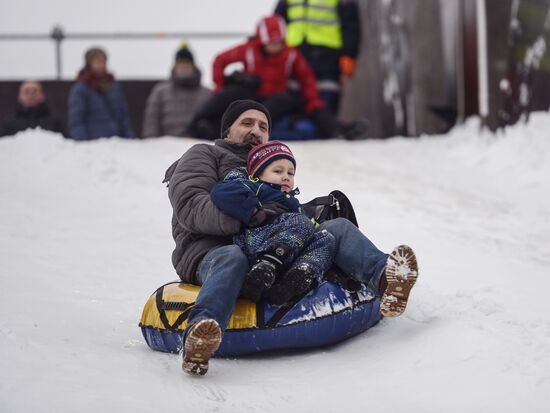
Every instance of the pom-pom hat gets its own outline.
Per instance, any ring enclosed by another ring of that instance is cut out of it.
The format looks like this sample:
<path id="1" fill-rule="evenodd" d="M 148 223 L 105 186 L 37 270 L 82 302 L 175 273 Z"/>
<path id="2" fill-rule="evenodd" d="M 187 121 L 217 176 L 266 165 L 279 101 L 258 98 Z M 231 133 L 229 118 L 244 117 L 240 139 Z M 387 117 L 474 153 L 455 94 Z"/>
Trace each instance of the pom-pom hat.
<path id="1" fill-rule="evenodd" d="M 176 53 L 175 57 L 175 61 L 176 63 L 183 62 L 187 62 L 193 64 L 194 64 L 194 58 L 186 43 L 184 42 Z"/>
<path id="2" fill-rule="evenodd" d="M 247 167 L 248 174 L 254 178 L 259 177 L 264 169 L 272 162 L 278 159 L 287 159 L 291 161 L 296 168 L 296 162 L 292 152 L 287 145 L 279 141 L 272 141 L 253 147 L 248 154 Z"/>

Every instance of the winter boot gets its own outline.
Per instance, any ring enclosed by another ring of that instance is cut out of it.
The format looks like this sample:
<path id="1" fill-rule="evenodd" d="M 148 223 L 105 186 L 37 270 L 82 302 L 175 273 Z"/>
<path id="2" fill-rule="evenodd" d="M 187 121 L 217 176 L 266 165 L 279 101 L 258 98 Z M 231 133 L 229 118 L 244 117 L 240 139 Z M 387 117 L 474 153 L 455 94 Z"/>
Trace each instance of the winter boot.
<path id="1" fill-rule="evenodd" d="M 413 251 L 409 246 L 402 245 L 395 248 L 390 255 L 387 260 L 384 273 L 380 281 L 381 299 L 381 312 L 384 317 L 395 317 L 401 315 L 404 311 L 409 298 L 410 292 L 416 281 L 418 276 L 418 266 L 416 257 Z"/>
<path id="2" fill-rule="evenodd" d="M 266 294 L 267 300 L 276 305 L 281 305 L 291 299 L 304 293 L 310 289 L 316 279 L 314 267 L 307 263 L 302 263 L 289 269 L 281 278 L 280 282 L 273 286 Z"/>
<path id="3" fill-rule="evenodd" d="M 251 268 L 244 282 L 240 292 L 240 297 L 246 299 L 256 302 L 260 300 L 263 292 L 272 286 L 276 279 L 277 274 L 275 265 L 270 262 L 259 260 Z"/>
<path id="4" fill-rule="evenodd" d="M 280 273 L 285 259 L 290 251 L 290 247 L 282 244 L 278 244 L 271 250 L 259 256 L 254 263 L 249 271 L 241 289 L 240 296 L 255 302 L 259 301 L 263 293 L 271 287 L 275 282 L 277 277 Z"/>
<path id="5" fill-rule="evenodd" d="M 183 360 L 182 367 L 184 371 L 192 375 L 204 375 L 208 372 L 209 360 L 218 348 L 221 342 L 222 334 L 221 330 L 217 322 L 213 319 L 204 319 L 188 327 L 184 336 L 183 355 Z"/>

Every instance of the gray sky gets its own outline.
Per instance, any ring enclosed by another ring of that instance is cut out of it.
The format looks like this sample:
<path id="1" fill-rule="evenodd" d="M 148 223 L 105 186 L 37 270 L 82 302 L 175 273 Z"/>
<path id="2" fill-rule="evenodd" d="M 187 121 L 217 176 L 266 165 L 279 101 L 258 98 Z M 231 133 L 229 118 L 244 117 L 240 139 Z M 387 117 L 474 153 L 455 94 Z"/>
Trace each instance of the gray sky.
<path id="1" fill-rule="evenodd" d="M 114 1 L 100 0 L 63 0 L 0 0 L 0 33 L 25 33 L 42 34 L 49 33 L 54 25 L 60 24 L 67 33 L 110 32 L 253 32 L 258 17 L 272 13 L 276 0 L 160 0 L 154 1 L 118 0 Z M 98 44 L 106 48 L 109 53 L 109 67 L 118 78 L 163 78 L 168 74 L 175 51 L 181 42 L 181 39 L 115 41 L 111 40 L 67 40 L 63 42 L 63 78 L 72 79 L 82 64 L 82 54 L 87 47 Z M 17 79 L 28 78 L 51 79 L 55 77 L 55 53 L 54 43 L 48 40 L 38 41 L 0 41 L 0 79 Z M 210 71 L 213 55 L 245 39 L 232 39 L 207 40 L 189 39 L 189 44 L 203 73 L 205 82 L 210 85 L 211 79 Z"/>

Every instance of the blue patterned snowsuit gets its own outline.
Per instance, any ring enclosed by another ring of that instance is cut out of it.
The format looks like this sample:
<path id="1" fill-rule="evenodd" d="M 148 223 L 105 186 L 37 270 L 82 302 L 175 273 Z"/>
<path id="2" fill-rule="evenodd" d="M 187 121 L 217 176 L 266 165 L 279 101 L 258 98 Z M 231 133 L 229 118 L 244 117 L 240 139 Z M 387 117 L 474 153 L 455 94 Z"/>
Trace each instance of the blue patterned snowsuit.
<path id="1" fill-rule="evenodd" d="M 314 222 L 303 213 L 299 202 L 294 196 L 298 190 L 287 193 L 281 191 L 278 185 L 270 184 L 260 181 L 255 182 L 249 179 L 245 168 L 237 168 L 229 172 L 223 181 L 217 183 L 211 191 L 211 199 L 215 205 L 229 215 L 248 225 L 253 214 L 264 203 L 270 201 L 279 202 L 288 208 L 290 212 L 281 214 L 271 223 L 260 227 L 246 228 L 233 238 L 234 243 L 241 248 L 252 264 L 259 255 L 272 249 L 279 244 L 284 244 L 290 247 L 290 252 L 283 262 L 284 270 L 305 263 L 311 265 L 315 272 L 316 277 L 319 282 L 323 275 L 332 265 L 335 252 L 335 238 L 325 230 L 317 232 Z"/>

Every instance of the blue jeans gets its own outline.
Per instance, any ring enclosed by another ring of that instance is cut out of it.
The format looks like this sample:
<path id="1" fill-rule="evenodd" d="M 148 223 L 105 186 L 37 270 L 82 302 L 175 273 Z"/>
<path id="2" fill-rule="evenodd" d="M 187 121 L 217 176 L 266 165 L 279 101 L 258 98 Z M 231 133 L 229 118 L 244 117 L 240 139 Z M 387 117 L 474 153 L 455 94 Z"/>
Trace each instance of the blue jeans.
<path id="1" fill-rule="evenodd" d="M 249 269 L 249 263 L 247 258 L 239 247 L 235 245 L 229 245 L 211 249 L 202 260 L 198 267 L 197 280 L 202 286 L 196 300 L 195 304 L 191 310 L 187 321 L 188 326 L 204 319 L 213 319 L 217 321 L 223 331 L 225 330 L 241 288 Z"/>
<path id="2" fill-rule="evenodd" d="M 204 319 L 215 319 L 224 332 L 245 278 L 249 270 L 249 263 L 247 258 L 240 248 L 235 245 L 229 245 L 212 249 L 205 256 L 198 267 L 197 280 L 202 286 L 188 318 L 188 326 Z M 321 223 L 320 229 L 325 229 L 336 238 L 336 252 L 334 263 L 344 271 L 350 277 L 367 284 L 373 291 L 377 291 L 380 278 L 385 266 L 388 255 L 382 252 L 348 220 L 343 217 Z"/>
<path id="3" fill-rule="evenodd" d="M 334 263 L 347 275 L 352 278 L 368 285 L 369 289 L 376 293 L 378 292 L 378 287 L 387 259 L 389 255 L 379 250 L 355 225 L 345 218 L 337 218 L 332 220 L 326 221 L 320 224 L 320 229 L 325 229 L 335 237 L 336 241 L 336 252 Z"/>

